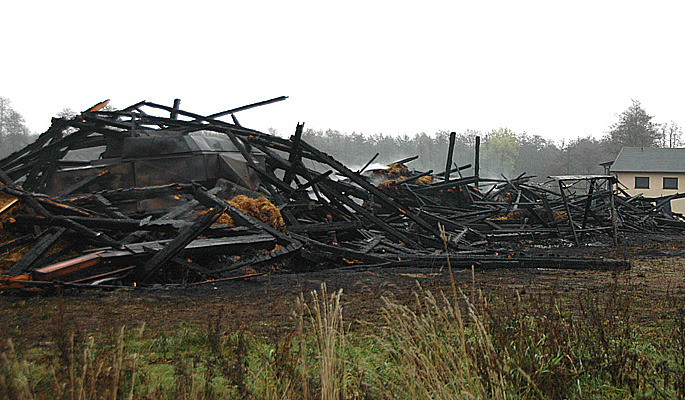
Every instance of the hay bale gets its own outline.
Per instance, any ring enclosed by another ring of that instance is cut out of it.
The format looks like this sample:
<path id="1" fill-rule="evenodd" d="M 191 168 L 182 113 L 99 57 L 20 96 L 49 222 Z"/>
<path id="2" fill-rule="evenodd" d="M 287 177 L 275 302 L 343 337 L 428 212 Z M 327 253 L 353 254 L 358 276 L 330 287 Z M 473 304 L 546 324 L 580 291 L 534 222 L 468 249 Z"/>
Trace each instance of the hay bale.
<path id="1" fill-rule="evenodd" d="M 418 183 L 419 184 L 424 185 L 428 185 L 433 183 L 434 181 L 432 176 L 428 175 L 420 177 L 417 181 Z"/>
<path id="2" fill-rule="evenodd" d="M 282 232 L 285 232 L 285 223 L 282 217 L 280 210 L 267 199 L 265 197 L 261 197 L 254 199 L 248 197 L 244 195 L 239 195 L 229 200 L 229 204 L 249 215 L 259 219 L 274 228 Z"/>

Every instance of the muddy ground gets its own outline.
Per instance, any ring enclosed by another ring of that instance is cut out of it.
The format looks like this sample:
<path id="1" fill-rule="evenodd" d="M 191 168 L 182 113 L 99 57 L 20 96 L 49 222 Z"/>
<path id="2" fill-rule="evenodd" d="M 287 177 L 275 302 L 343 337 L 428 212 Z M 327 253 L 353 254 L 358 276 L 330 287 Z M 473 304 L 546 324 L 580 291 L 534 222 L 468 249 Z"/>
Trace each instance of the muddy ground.
<path id="1" fill-rule="evenodd" d="M 84 333 L 105 334 L 120 326 L 137 327 L 143 324 L 152 332 L 172 332 L 189 325 L 203 326 L 220 314 L 223 328 L 227 330 L 244 329 L 269 339 L 286 333 L 294 326 L 293 313 L 298 295 L 319 289 L 324 282 L 330 291 L 343 288 L 344 318 L 351 329 L 357 329 L 380 318 L 379 308 L 383 305 L 382 296 L 391 296 L 408 302 L 418 285 L 433 291 L 450 290 L 450 274 L 447 268 L 420 268 L 349 270 L 336 269 L 312 272 L 273 271 L 267 275 L 241 280 L 196 286 L 191 288 L 165 287 L 132 290 L 67 292 L 48 295 L 19 295 L 8 293 L 0 294 L 0 336 L 31 347 L 48 341 L 55 329 L 75 329 Z M 663 310 L 683 309 L 685 302 L 685 237 L 640 237 L 623 238 L 620 248 L 586 246 L 581 248 L 562 247 L 545 250 L 562 256 L 601 256 L 609 258 L 631 260 L 633 267 L 626 271 L 527 269 L 459 269 L 452 271 L 456 285 L 468 295 L 479 289 L 487 297 L 513 302 L 520 298 L 533 304 L 554 296 L 563 298 L 565 306 L 572 311 L 578 298 L 593 296 L 609 301 L 630 301 L 637 321 L 644 324 L 656 323 L 662 316 Z"/>

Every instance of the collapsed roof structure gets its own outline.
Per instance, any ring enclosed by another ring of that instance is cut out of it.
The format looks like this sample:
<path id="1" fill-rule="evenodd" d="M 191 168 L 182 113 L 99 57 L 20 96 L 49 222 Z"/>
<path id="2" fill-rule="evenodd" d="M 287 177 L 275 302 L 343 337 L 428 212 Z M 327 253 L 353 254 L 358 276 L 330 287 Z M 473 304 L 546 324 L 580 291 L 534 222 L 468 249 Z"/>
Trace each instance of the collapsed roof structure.
<path id="1" fill-rule="evenodd" d="M 260 275 L 274 269 L 361 268 L 388 266 L 460 266 L 572 268 L 627 268 L 627 262 L 593 257 L 554 257 L 512 247 L 510 243 L 551 239 L 579 245 L 591 237 L 615 241 L 617 231 L 682 232 L 685 223 L 656 202 L 615 193 L 612 176 L 570 176 L 554 178 L 559 190 L 533 185 L 525 174 L 512 179 L 482 179 L 478 173 L 478 143 L 473 165 L 454 166 L 451 156 L 455 141 L 452 135 L 445 171 L 439 173 L 410 171 L 405 165 L 412 159 L 399 160 L 384 170 L 371 171 L 353 170 L 302 140 L 303 123 L 288 140 L 241 126 L 235 113 L 286 99 L 282 97 L 205 116 L 182 110 L 178 100 L 170 107 L 144 101 L 119 110 L 104 110 L 105 101 L 72 118 L 54 118 L 51 127 L 32 144 L 0 161 L 0 234 L 0 285 L 5 288 L 77 287 L 166 284 L 195 284 Z M 218 119 L 231 115 L 231 123 Z"/>

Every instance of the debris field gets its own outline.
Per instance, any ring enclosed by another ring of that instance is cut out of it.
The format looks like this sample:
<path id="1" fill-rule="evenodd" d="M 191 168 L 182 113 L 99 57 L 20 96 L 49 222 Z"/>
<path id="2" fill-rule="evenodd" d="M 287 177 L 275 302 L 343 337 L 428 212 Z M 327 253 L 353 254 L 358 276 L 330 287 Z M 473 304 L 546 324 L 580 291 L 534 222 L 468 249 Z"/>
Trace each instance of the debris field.
<path id="1" fill-rule="evenodd" d="M 452 159 L 455 138 L 452 134 L 444 171 L 413 171 L 407 167 L 415 157 L 396 161 L 384 169 L 366 170 L 376 157 L 356 172 L 302 140 L 303 123 L 288 140 L 241 126 L 235 113 L 286 99 L 282 97 L 205 116 L 182 110 L 178 99 L 171 107 L 144 101 L 119 110 L 107 110 L 105 101 L 72 118 L 54 118 L 51 127 L 30 145 L 0 161 L 0 288 L 35 291 L 63 287 L 107 289 L 125 286 L 196 285 L 292 270 L 357 269 L 376 267 L 435 267 L 516 268 L 629 269 L 628 261 L 591 257 L 567 257 L 540 250 L 548 246 L 617 245 L 622 234 L 634 233 L 682 234 L 685 222 L 668 207 L 674 196 L 657 199 L 626 195 L 611 175 L 554 176 L 542 184 L 523 174 L 515 178 L 487 179 L 479 176 L 479 139 L 470 164 L 456 165 Z M 230 115 L 231 123 L 219 119 Z"/>

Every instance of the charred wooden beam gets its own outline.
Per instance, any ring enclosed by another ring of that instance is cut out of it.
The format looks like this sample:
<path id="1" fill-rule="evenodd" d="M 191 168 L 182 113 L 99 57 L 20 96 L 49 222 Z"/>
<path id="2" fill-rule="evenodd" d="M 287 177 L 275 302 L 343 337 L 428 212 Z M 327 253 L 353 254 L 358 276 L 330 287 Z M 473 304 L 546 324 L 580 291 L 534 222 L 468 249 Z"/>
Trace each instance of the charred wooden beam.
<path id="1" fill-rule="evenodd" d="M 454 147 L 456 138 L 456 132 L 451 132 L 449 138 L 449 144 L 445 170 L 444 173 L 446 182 L 447 181 L 449 181 L 450 173 L 452 164 L 452 160 L 454 151 Z"/>
<path id="2" fill-rule="evenodd" d="M 165 221 L 156 221 L 153 223 L 147 223 L 143 220 L 139 220 L 127 218 L 125 219 L 77 217 L 72 216 L 67 219 L 92 229 L 102 229 L 110 231 L 123 232 L 132 232 L 138 230 L 164 232 L 175 232 L 181 227 L 190 224 L 185 222 L 169 220 Z M 48 226 L 61 222 L 54 219 L 49 219 L 41 216 L 20 214 L 15 217 L 17 223 L 24 224 L 31 224 L 43 226 Z"/>
<path id="3" fill-rule="evenodd" d="M 140 270 L 137 274 L 140 280 L 144 282 L 149 280 L 153 274 L 187 245 L 195 239 L 201 232 L 215 221 L 225 210 L 221 208 L 211 208 L 202 216 L 196 220 L 193 224 L 183 228 L 175 238 L 160 251 L 153 256 Z"/>
<path id="4" fill-rule="evenodd" d="M 38 238 L 38 242 L 18 261 L 9 269 L 8 274 L 11 276 L 17 276 L 28 272 L 34 263 L 59 239 L 63 235 L 66 230 L 65 228 L 51 228 Z"/>
<path id="5" fill-rule="evenodd" d="M 109 174 L 109 170 L 105 169 L 85 178 L 73 185 L 65 189 L 58 194 L 57 197 L 64 197 L 76 192 L 90 184 L 100 179 L 105 177 Z"/>
<path id="6" fill-rule="evenodd" d="M 322 189 L 327 197 L 334 198 L 349 207 L 357 213 L 363 218 L 366 219 L 386 232 L 390 236 L 404 243 L 408 246 L 414 248 L 420 248 L 421 246 L 407 235 L 403 233 L 382 219 L 376 216 L 362 207 L 346 196 L 337 193 L 324 186 Z"/>
<path id="7" fill-rule="evenodd" d="M 479 181 L 477 177 L 466 177 L 433 184 L 429 185 L 425 185 L 420 187 L 415 188 L 414 191 L 419 192 L 424 192 L 435 191 L 455 187 L 462 186 Z"/>
<path id="8" fill-rule="evenodd" d="M 295 167 L 301 164 L 301 139 L 303 131 L 304 124 L 299 124 L 298 122 L 295 133 L 291 138 L 291 143 L 292 143 L 288 161 L 292 167 L 287 170 L 284 177 L 283 182 L 288 187 L 292 181 L 295 174 L 294 167 Z"/>
<path id="9" fill-rule="evenodd" d="M 368 166 L 374 162 L 379 155 L 380 153 L 377 152 L 364 166 L 357 171 L 357 174 L 361 174 L 365 171 Z"/>

